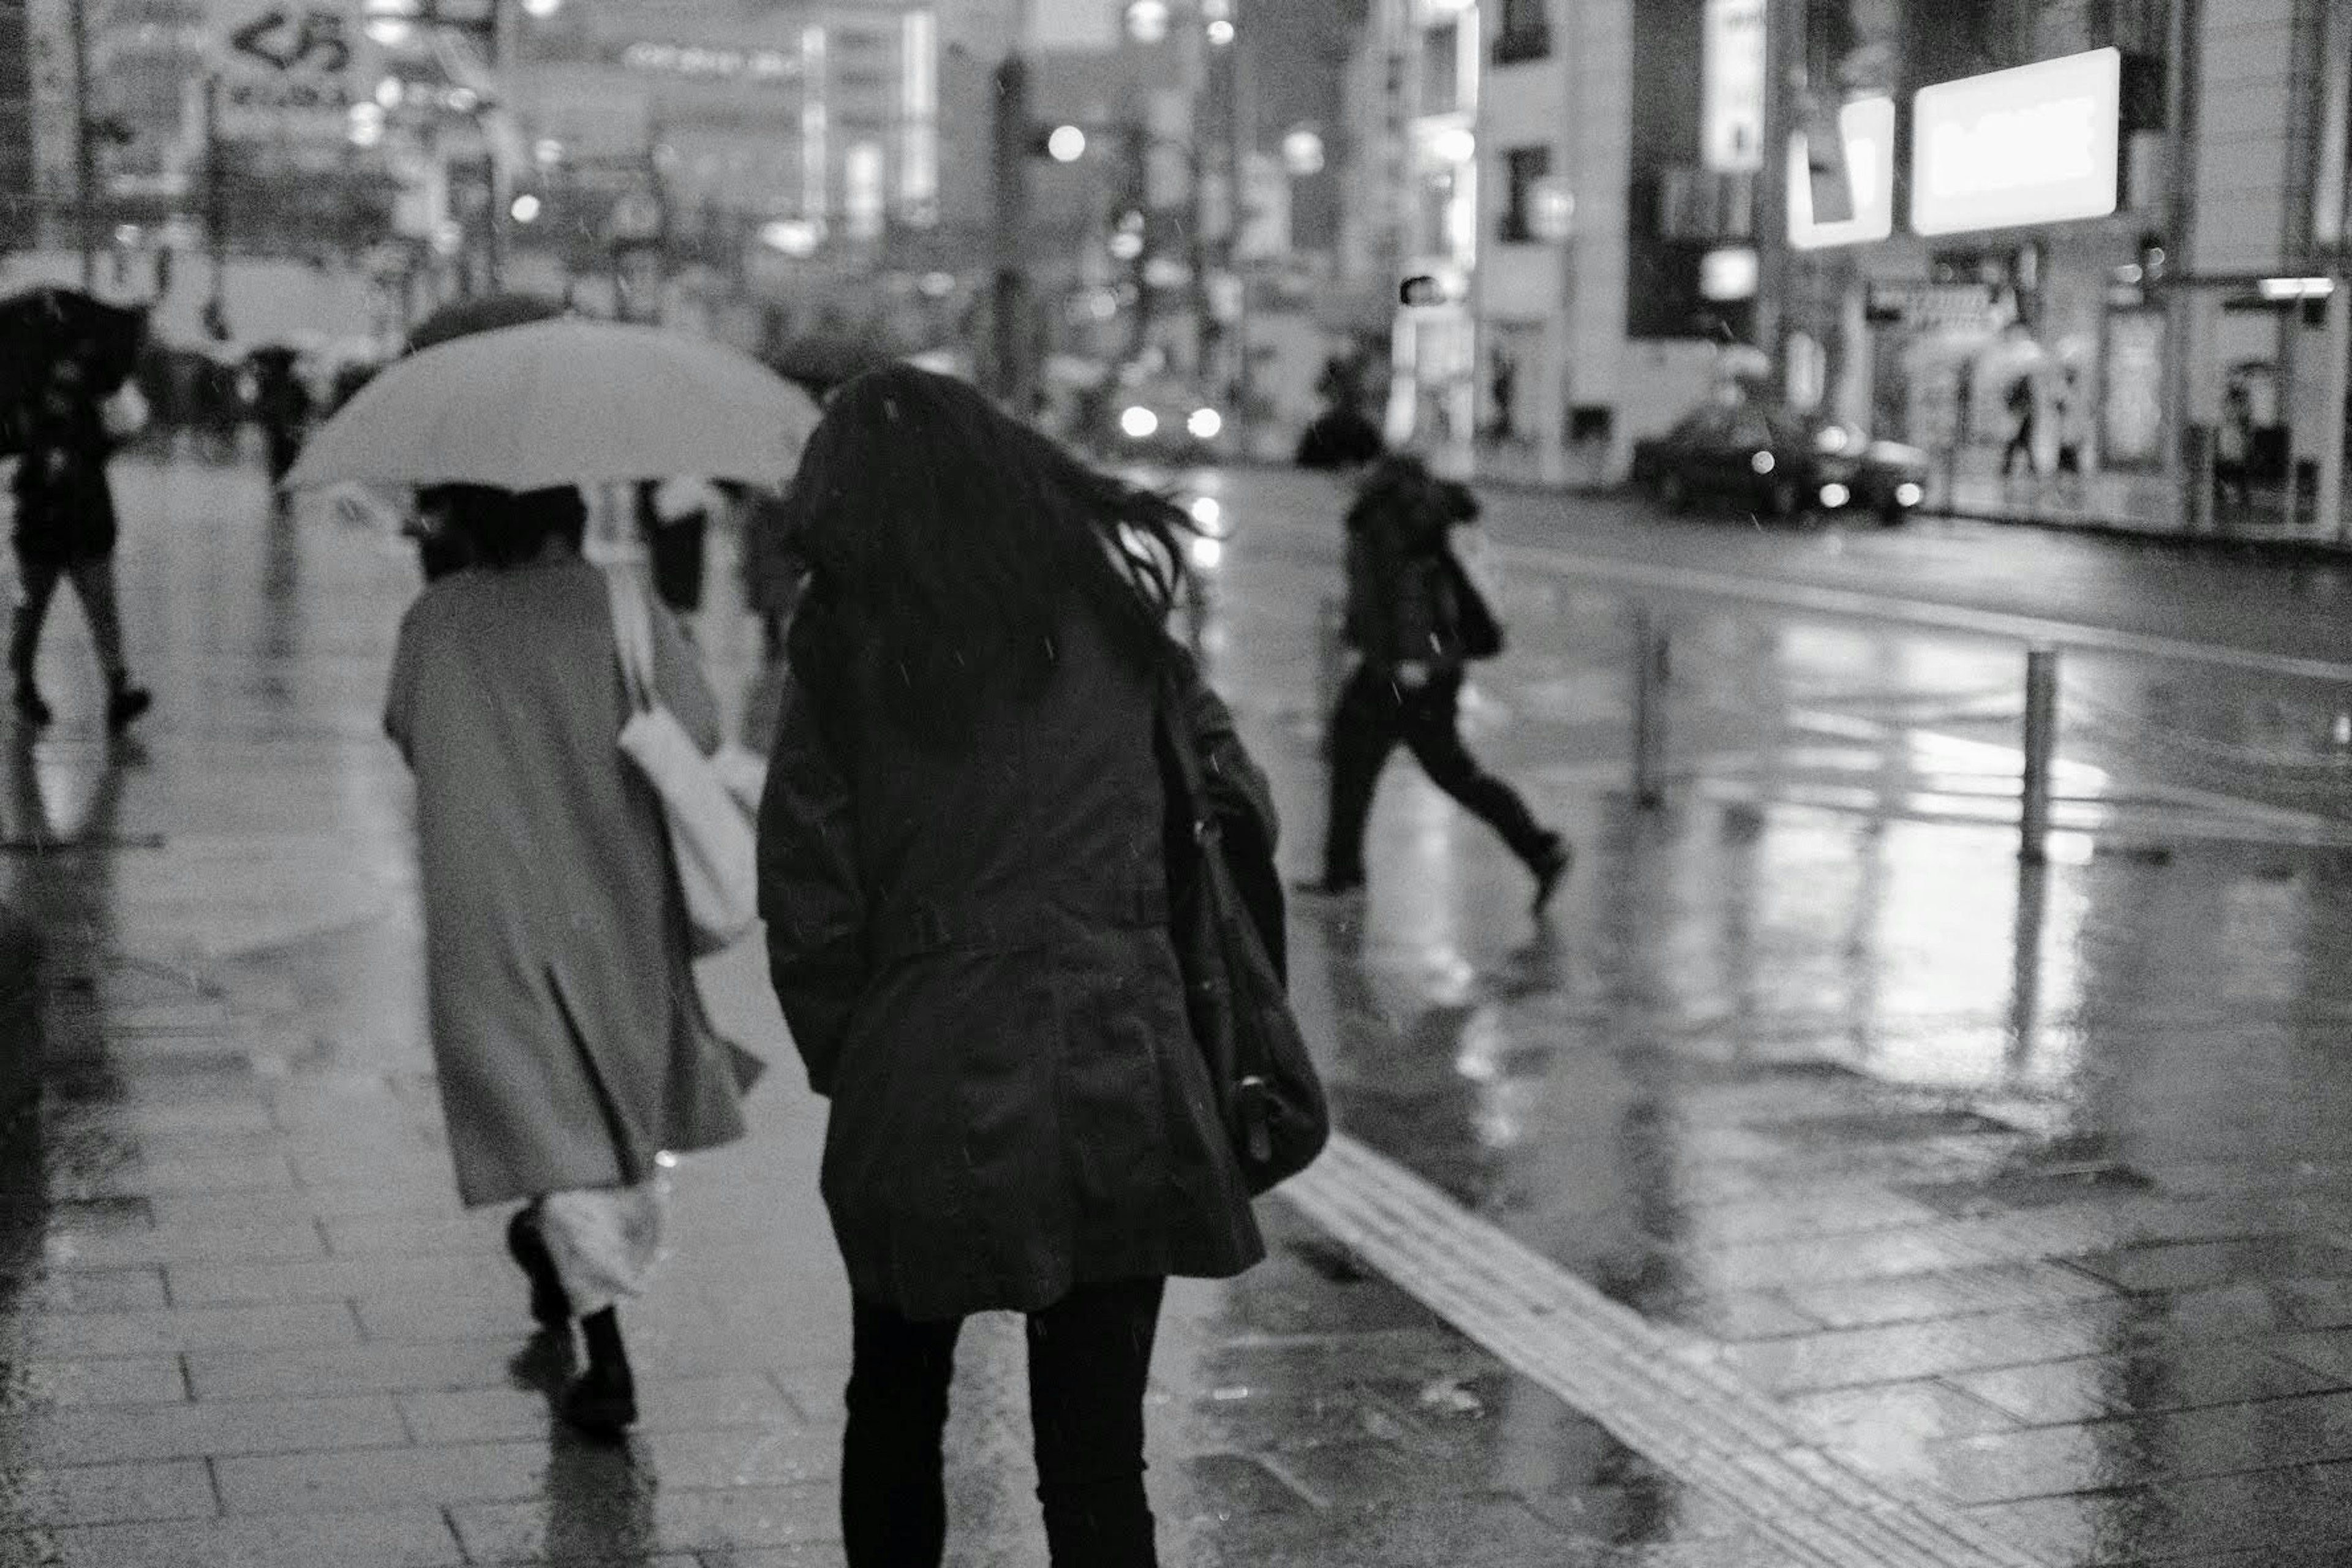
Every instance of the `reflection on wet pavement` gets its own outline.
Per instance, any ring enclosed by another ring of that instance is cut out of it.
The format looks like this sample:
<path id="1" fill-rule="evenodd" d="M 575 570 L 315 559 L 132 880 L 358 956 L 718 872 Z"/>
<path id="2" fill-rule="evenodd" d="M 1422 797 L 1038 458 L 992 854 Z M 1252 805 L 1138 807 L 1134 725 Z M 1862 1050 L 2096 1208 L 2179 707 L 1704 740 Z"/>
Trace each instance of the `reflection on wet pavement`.
<path id="1" fill-rule="evenodd" d="M 2324 832 L 2332 797 L 2232 754 L 2195 778 L 2085 727 L 2064 756 L 2062 854 L 2021 868 L 1997 784 L 2014 770 L 2015 654 L 1948 637 L 1678 607 L 1670 804 L 1643 814 L 1626 799 L 1623 598 L 1532 576 L 1513 585 L 1511 655 L 1478 672 L 1472 743 L 1577 839 L 1580 859 L 1547 926 L 1529 923 L 1517 867 L 1401 761 L 1378 801 L 1369 902 L 1297 910 L 1294 984 L 1349 1132 L 1760 1391 L 1844 1463 L 1961 1505 L 2045 1564 L 2326 1561 L 2352 1534 L 2352 1073 L 2336 1044 L 2352 1003 L 2344 869 Z M 0 1563 L 561 1562 L 757 1566 L 838 1561 L 831 1489 L 846 1311 L 813 1183 L 821 1112 L 787 1066 L 760 1090 L 756 1138 L 686 1173 L 678 1256 L 640 1313 L 646 1428 L 618 1450 L 572 1441 L 548 1412 L 561 1361 L 531 1339 L 492 1223 L 455 1207 L 425 1048 L 404 780 L 375 724 L 390 633 L 415 572 L 387 542 L 322 512 L 272 525 L 247 474 L 125 466 L 126 592 L 160 705 L 138 746 L 105 746 L 69 619 L 47 652 L 61 721 L 37 742 L 1 734 L 0 894 L 52 933 L 51 1061 L 39 1117 L 11 1127 L 0 1180 Z M 1171 1563 L 1776 1565 L 1810 1560 L 1469 1342 L 1277 1202 L 1273 1260 L 1238 1283 L 1177 1289 L 1154 1373 L 1152 1480 Z M 1292 865 L 1307 865 L 1321 822 L 1313 605 L 1335 582 L 1328 531 L 1249 529 L 1245 479 L 1208 644 L 1282 795 Z M 1039 1562 L 1016 1326 L 991 1321 L 968 1336 L 952 1428 L 958 1563 Z M 719 551 L 702 637 L 744 732 L 759 740 L 774 698 Z M 2176 685 L 2210 739 L 2305 760 L 2309 693 L 2273 711 Z M 754 963 L 734 954 L 707 972 L 714 1007 L 771 1056 L 786 1050 Z M 2146 710 L 2154 682 L 2085 661 L 2086 700 Z"/>

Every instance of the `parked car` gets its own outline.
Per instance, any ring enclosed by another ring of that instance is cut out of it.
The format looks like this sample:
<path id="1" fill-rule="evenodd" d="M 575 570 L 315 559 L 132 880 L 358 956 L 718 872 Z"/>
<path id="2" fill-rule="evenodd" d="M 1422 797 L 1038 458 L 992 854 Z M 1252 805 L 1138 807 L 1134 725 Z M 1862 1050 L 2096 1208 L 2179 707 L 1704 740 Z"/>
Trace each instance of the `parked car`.
<path id="1" fill-rule="evenodd" d="M 1890 525 L 1901 522 L 1925 498 L 1929 454 L 1901 443 L 1873 440 L 1853 426 L 1760 404 L 1708 405 L 1693 411 L 1664 435 L 1635 443 L 1631 478 L 1675 510 L 1699 499 L 1725 500 L 1780 519 L 1821 512 L 1868 511 Z"/>

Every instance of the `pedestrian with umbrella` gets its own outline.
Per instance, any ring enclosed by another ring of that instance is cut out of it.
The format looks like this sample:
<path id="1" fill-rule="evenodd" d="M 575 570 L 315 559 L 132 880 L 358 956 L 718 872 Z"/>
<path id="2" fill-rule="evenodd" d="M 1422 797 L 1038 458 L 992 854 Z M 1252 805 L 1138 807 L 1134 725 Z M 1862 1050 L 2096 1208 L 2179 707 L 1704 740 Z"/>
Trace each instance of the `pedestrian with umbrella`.
<path id="1" fill-rule="evenodd" d="M 106 723 L 118 734 L 151 707 L 152 696 L 131 680 L 125 652 L 112 558 L 120 526 L 105 466 L 113 450 L 143 425 L 143 406 L 125 391 L 146 332 L 144 313 L 103 304 L 76 290 L 43 288 L 0 302 L 0 358 L 9 368 L 0 390 L 9 446 L 16 451 L 15 544 L 22 595 L 13 620 L 8 649 L 16 710 L 30 725 L 44 726 L 55 716 L 36 682 L 36 656 L 48 609 L 60 584 L 70 584 L 82 605 L 107 686 Z"/>
<path id="2" fill-rule="evenodd" d="M 425 486 L 467 563 L 427 585 L 402 620 L 384 723 L 414 773 L 433 1047 L 461 1200 L 470 1207 L 518 1203 L 506 1232 L 541 1328 L 566 1336 L 577 1319 L 589 1360 L 560 1396 L 561 1414 L 592 1436 L 616 1436 L 636 1419 L 635 1385 L 618 1313 L 645 1286 L 664 1247 L 667 1171 L 680 1153 L 722 1146 L 743 1132 L 740 1099 L 757 1064 L 720 1037 L 701 1003 L 692 971 L 699 918 L 689 905 L 668 795 L 621 750 L 624 731 L 656 711 L 704 758 L 720 744 L 719 708 L 681 630 L 635 574 L 611 581 L 581 553 L 587 515 L 578 487 L 687 471 L 766 479 L 787 468 L 804 432 L 790 390 L 748 358 L 651 329 L 566 319 L 496 330 L 449 342 L 394 363 L 315 433 L 288 479 L 290 486 L 366 481 Z"/>

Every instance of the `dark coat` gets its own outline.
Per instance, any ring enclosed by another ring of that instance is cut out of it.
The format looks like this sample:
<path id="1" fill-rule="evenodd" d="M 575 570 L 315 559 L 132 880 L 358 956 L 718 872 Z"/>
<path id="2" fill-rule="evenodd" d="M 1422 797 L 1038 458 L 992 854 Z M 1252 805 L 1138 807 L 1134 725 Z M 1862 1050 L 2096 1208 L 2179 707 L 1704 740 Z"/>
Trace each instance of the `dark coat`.
<path id="1" fill-rule="evenodd" d="M 1241 1175 L 1217 1120 L 1167 925 L 1163 794 L 1152 747 L 1152 679 L 1121 661 L 1091 620 L 1066 624 L 1055 677 L 1039 697 L 999 702 L 982 717 L 976 742 L 953 756 L 924 749 L 887 719 L 848 725 L 827 715 L 877 711 L 866 693 L 845 704 L 821 703 L 797 680 L 788 682 L 761 814 L 761 888 L 774 984 L 814 1089 L 833 1100 L 821 1184 L 855 1292 L 919 1320 L 1049 1306 L 1078 1284 L 1144 1276 L 1231 1277 L 1265 1255 Z M 1222 721 L 1221 769 L 1257 778 L 1223 707 L 1192 679 Z"/>
<path id="2" fill-rule="evenodd" d="M 1465 486 L 1433 476 L 1413 458 L 1391 458 L 1376 469 L 1348 515 L 1346 640 L 1372 668 L 1385 669 L 1408 661 L 1421 661 L 1441 671 L 1460 668 L 1464 661 L 1458 573 L 1448 552 L 1450 527 L 1476 518 L 1479 507 Z"/>
<path id="3" fill-rule="evenodd" d="M 112 445 L 105 432 L 99 404 L 88 396 L 52 389 L 33 409 L 25 453 L 18 462 L 13 482 L 16 503 L 16 549 L 27 565 L 64 568 L 111 555 L 118 539 L 118 518 L 105 468 Z"/>
<path id="4" fill-rule="evenodd" d="M 461 1198 L 467 1205 L 642 1181 L 655 1172 L 656 1153 L 709 1149 L 740 1137 L 740 1066 L 705 1013 L 691 968 L 688 925 L 657 795 L 616 749 L 625 709 L 604 578 L 596 565 L 568 556 L 505 571 L 461 569 L 429 586 L 403 617 L 384 726 L 414 772 L 432 1044 Z M 655 679 L 662 700 L 707 752 L 721 738 L 719 710 L 677 623 L 658 608 L 653 616 Z"/>

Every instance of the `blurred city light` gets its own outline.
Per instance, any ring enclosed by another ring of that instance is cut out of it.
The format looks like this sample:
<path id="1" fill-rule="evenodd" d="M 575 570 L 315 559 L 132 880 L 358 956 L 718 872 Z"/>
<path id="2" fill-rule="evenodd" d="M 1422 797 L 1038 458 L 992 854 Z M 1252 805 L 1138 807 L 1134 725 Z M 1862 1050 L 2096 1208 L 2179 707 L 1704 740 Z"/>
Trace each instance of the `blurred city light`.
<path id="1" fill-rule="evenodd" d="M 542 205 L 540 197 L 530 193 L 524 193 L 516 197 L 510 206 L 510 213 L 515 221 L 521 224 L 529 224 L 534 222 L 541 213 Z"/>
<path id="2" fill-rule="evenodd" d="M 1202 407 L 1193 410 L 1187 419 L 1187 430 L 1194 438 L 1204 441 L 1213 439 L 1221 432 L 1223 422 L 1221 415 L 1214 408 Z"/>
<path id="3" fill-rule="evenodd" d="M 1204 535 L 1192 537 L 1189 543 L 1189 553 L 1193 565 L 1203 570 L 1213 570 L 1221 564 L 1224 548 L 1223 542 L 1219 538 Z"/>
<path id="4" fill-rule="evenodd" d="M 1140 440 L 1150 437 L 1158 431 L 1160 423 L 1158 416 L 1149 408 L 1137 405 L 1127 407 L 1120 416 L 1120 428 L 1129 438 Z"/>
<path id="5" fill-rule="evenodd" d="M 1126 14 L 1127 26 L 1130 37 L 1139 43 L 1154 44 L 1165 41 L 1170 28 L 1171 12 L 1167 0 L 1131 0 Z"/>
<path id="6" fill-rule="evenodd" d="M 1288 132 L 1282 142 L 1282 153 L 1286 168 L 1294 177 L 1307 177 L 1320 173 L 1326 165 L 1326 149 L 1323 138 L 1313 128 L 1302 126 Z"/>
<path id="7" fill-rule="evenodd" d="M 1066 163 L 1077 162 L 1085 153 L 1088 141 L 1083 129 L 1076 125 L 1065 124 L 1055 128 L 1047 138 L 1047 151 L 1055 161 Z"/>
<path id="8" fill-rule="evenodd" d="M 926 274 L 920 280 L 919 288 L 926 297 L 936 299 L 943 298 L 954 292 L 957 282 L 956 275 L 951 272 L 941 270 Z"/>
<path id="9" fill-rule="evenodd" d="M 813 255 L 822 242 L 822 232 L 814 222 L 805 219 L 780 219 L 764 224 L 758 233 L 761 243 L 786 255 L 803 258 Z"/>
<path id="10" fill-rule="evenodd" d="M 561 10 L 564 0 L 522 0 L 523 10 L 530 16 L 540 19 L 551 18 Z"/>
<path id="11" fill-rule="evenodd" d="M 2334 292 L 2334 279 L 2325 277 L 2273 278 L 2261 279 L 2258 286 L 2260 293 L 2264 299 L 2273 300 L 2311 300 L 2326 299 Z"/>
<path id="12" fill-rule="evenodd" d="M 444 99 L 445 104 L 453 111 L 463 114 L 472 112 L 479 107 L 480 101 L 479 94 L 470 88 L 460 86 L 449 89 Z"/>
<path id="13" fill-rule="evenodd" d="M 1237 32 L 1234 24 L 1228 20 L 1220 19 L 1210 22 L 1207 26 L 1207 37 L 1213 45 L 1220 47 L 1230 46 L 1234 40 Z"/>
<path id="14" fill-rule="evenodd" d="M 1465 126 L 1447 126 L 1436 131 L 1430 139 L 1430 151 L 1440 161 L 1458 164 L 1467 164 L 1475 158 L 1476 142 L 1474 132 Z"/>
<path id="15" fill-rule="evenodd" d="M 1108 243 L 1108 252 L 1114 258 L 1124 261 L 1135 259 L 1142 254 L 1144 247 L 1142 234 L 1123 230 L 1111 236 Z"/>
<path id="16" fill-rule="evenodd" d="M 1851 499 L 1851 491 L 1847 486 L 1839 482 L 1832 481 L 1823 485 L 1819 493 L 1821 504 L 1827 509 L 1835 509 L 1846 505 Z"/>
<path id="17" fill-rule="evenodd" d="M 564 156 L 564 143 L 554 138 L 542 138 L 536 142 L 533 151 L 534 160 L 541 167 L 550 167 L 560 163 Z"/>
<path id="18" fill-rule="evenodd" d="M 1214 497 L 1202 496 L 1194 498 L 1190 503 L 1187 510 L 1194 522 L 1204 529 L 1215 530 L 1222 521 L 1222 503 Z"/>
<path id="19" fill-rule="evenodd" d="M 362 28 L 369 39 L 385 47 L 397 47 L 407 42 L 413 36 L 416 21 L 422 11 L 422 0 L 364 0 L 362 10 Z"/>
<path id="20" fill-rule="evenodd" d="M 387 110 L 399 107 L 404 94 L 403 85 L 397 78 L 386 77 L 378 81 L 373 91 L 373 100 L 379 106 Z"/>

